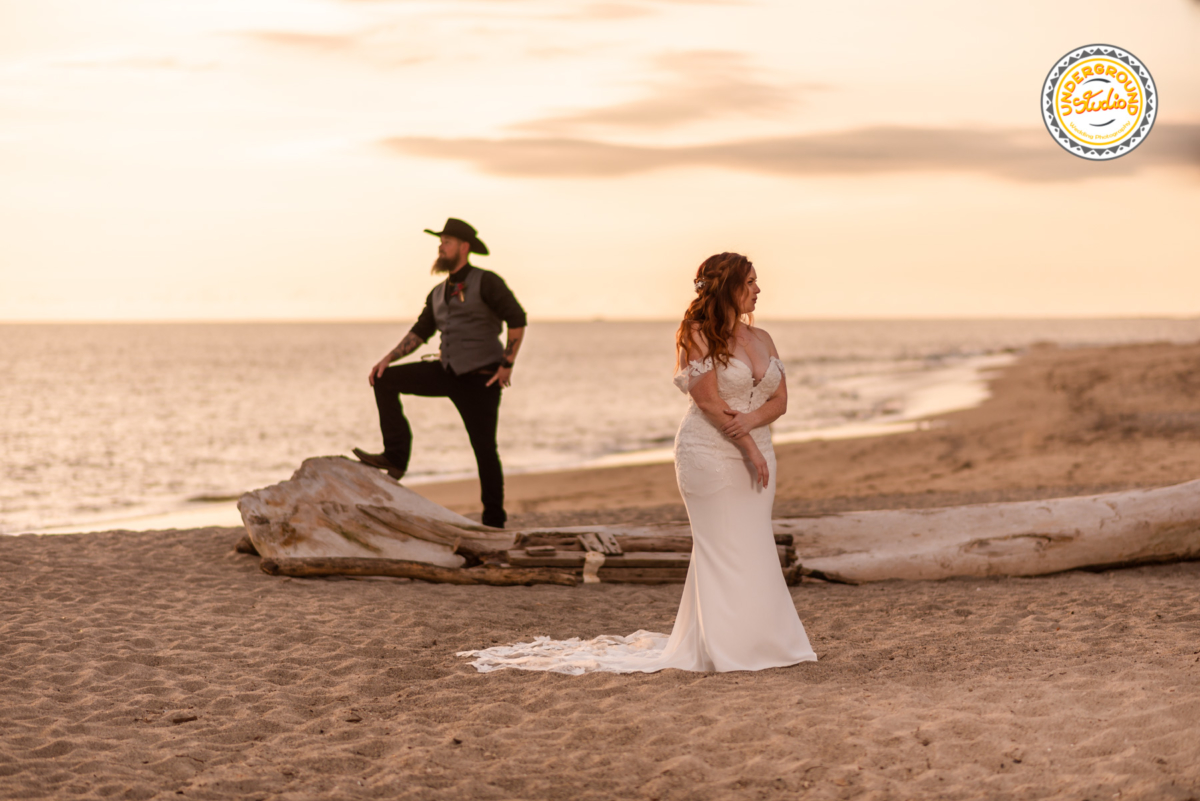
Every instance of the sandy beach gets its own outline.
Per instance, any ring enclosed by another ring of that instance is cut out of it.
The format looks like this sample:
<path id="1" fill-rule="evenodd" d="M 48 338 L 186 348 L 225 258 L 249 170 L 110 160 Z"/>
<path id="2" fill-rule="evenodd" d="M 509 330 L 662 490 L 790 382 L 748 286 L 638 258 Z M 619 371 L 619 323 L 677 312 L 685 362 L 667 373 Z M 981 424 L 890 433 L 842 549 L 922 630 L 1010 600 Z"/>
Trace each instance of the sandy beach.
<path id="1" fill-rule="evenodd" d="M 509 671 L 480 676 L 454 652 L 543 635 L 559 638 L 670 629 L 681 585 L 499 588 L 433 585 L 397 580 L 303 580 L 264 576 L 255 558 L 233 552 L 238 528 L 0 538 L 0 798 L 760 799 L 802 797 L 820 799 L 1200 799 L 1200 562 L 1050 576 L 848 586 L 805 581 L 791 592 L 821 661 L 759 673 L 560 676 Z M 880 438 L 781 445 L 776 517 L 837 510 L 933 506 L 1082 494 L 1177 483 L 1200 477 L 1200 346 L 1156 344 L 1073 350 L 1036 346 L 992 381 L 993 397 L 979 407 L 938 418 L 923 430 Z M 511 476 L 508 487 L 513 525 L 684 519 L 671 465 Z M 478 512 L 475 481 L 419 486 L 420 493 L 465 514 Z"/>

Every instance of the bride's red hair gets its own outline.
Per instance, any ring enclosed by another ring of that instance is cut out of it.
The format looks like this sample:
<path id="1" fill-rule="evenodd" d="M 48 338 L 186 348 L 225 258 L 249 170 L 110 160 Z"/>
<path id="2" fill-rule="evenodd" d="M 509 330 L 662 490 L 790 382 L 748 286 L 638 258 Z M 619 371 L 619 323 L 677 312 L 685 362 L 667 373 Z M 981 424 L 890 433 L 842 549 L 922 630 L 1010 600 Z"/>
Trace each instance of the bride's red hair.
<path id="1" fill-rule="evenodd" d="M 677 354 L 686 353 L 692 346 L 693 336 L 698 334 L 708 348 L 708 355 L 726 367 L 732 355 L 730 344 L 735 323 L 739 320 L 738 307 L 741 296 L 746 290 L 746 279 L 753 265 L 748 258 L 740 254 L 726 252 L 712 256 L 702 263 L 696 272 L 697 296 L 688 307 L 676 335 Z M 743 315 L 747 322 L 752 324 L 753 315 Z"/>

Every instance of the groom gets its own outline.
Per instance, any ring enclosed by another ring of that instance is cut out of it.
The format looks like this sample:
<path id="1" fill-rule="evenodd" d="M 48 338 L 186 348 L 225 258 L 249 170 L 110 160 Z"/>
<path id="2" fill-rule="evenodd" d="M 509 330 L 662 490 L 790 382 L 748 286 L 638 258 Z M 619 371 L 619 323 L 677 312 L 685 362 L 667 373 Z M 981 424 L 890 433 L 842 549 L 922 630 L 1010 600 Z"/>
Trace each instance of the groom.
<path id="1" fill-rule="evenodd" d="M 488 250 L 472 226 L 459 219 L 449 218 L 442 231 L 424 230 L 441 239 L 432 273 L 447 275 L 429 294 L 419 318 L 402 340 L 370 370 L 369 381 L 374 388 L 384 445 L 383 453 L 371 454 L 355 448 L 353 452 L 364 463 L 383 470 L 398 481 L 407 470 L 413 435 L 399 399 L 401 394 L 448 398 L 454 403 L 466 427 L 477 462 L 483 507 L 482 524 L 502 528 L 507 518 L 503 505 L 503 476 L 496 438 L 501 389 L 510 385 L 513 366 L 527 325 L 525 312 L 501 277 L 468 263 L 469 254 L 488 255 Z M 436 330 L 441 332 L 439 360 L 391 365 L 424 344 Z M 502 346 L 498 336 L 507 324 L 507 344 Z"/>

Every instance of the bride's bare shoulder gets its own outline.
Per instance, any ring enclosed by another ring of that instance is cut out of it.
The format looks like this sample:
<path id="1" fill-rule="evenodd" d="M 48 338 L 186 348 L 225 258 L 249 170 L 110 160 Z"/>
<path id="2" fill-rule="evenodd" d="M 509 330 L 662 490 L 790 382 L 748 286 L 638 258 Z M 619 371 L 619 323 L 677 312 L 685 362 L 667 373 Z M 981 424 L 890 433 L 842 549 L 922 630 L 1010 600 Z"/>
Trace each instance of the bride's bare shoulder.
<path id="1" fill-rule="evenodd" d="M 700 322 L 690 320 L 687 324 L 689 335 L 689 339 L 693 342 L 707 349 L 708 342 L 702 330 Z"/>
<path id="2" fill-rule="evenodd" d="M 767 348 L 771 355 L 777 356 L 778 352 L 770 335 L 765 329 L 753 326 L 748 326 L 751 332 L 761 344 Z"/>
<path id="3" fill-rule="evenodd" d="M 681 357 L 686 355 L 689 360 L 694 359 L 701 359 L 707 356 L 709 351 L 709 346 L 706 338 L 703 334 L 699 323 L 695 321 L 688 321 L 687 326 L 689 335 L 686 350 L 686 354 L 681 354 Z"/>
<path id="4" fill-rule="evenodd" d="M 756 326 L 747 326 L 747 328 L 758 341 L 768 345 L 773 342 L 768 332 L 763 328 Z"/>

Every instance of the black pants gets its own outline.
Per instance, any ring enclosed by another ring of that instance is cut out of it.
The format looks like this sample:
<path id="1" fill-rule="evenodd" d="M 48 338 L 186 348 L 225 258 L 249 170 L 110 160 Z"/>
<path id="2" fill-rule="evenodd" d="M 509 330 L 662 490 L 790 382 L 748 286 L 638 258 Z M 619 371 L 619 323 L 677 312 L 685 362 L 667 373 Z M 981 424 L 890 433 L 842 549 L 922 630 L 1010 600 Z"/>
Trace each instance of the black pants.
<path id="1" fill-rule="evenodd" d="M 503 505 L 503 475 L 496 439 L 501 389 L 499 382 L 485 386 L 498 367 L 456 376 L 437 361 L 423 361 L 391 366 L 373 383 L 386 456 L 397 468 L 406 469 L 410 458 L 412 441 L 412 429 L 404 414 L 399 395 L 406 394 L 430 397 L 448 397 L 455 405 L 465 425 L 477 462 L 483 508 L 482 523 L 490 526 L 503 527 L 507 518 Z"/>

